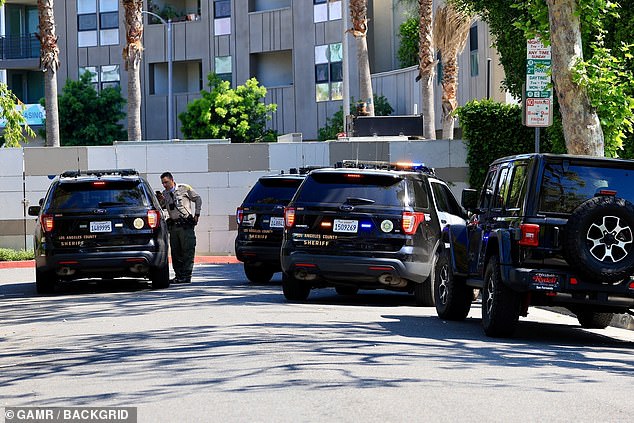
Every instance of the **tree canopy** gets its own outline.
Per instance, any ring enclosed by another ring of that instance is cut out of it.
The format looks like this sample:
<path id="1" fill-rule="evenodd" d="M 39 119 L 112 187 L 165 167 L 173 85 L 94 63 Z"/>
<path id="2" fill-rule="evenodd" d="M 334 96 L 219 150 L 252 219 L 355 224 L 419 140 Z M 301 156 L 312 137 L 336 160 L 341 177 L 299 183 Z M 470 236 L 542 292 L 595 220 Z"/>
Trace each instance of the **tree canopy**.
<path id="1" fill-rule="evenodd" d="M 182 124 L 181 131 L 187 139 L 231 139 L 231 143 L 243 143 L 267 140 L 267 135 L 272 135 L 266 128 L 266 122 L 272 112 L 276 112 L 277 104 L 266 105 L 262 100 L 265 98 L 267 90 L 254 78 L 247 80 L 244 85 L 240 85 L 232 89 L 229 82 L 222 80 L 214 73 L 209 73 L 208 78 L 209 91 L 201 90 L 201 98 L 194 100 L 187 105 L 187 111 L 179 115 Z"/>

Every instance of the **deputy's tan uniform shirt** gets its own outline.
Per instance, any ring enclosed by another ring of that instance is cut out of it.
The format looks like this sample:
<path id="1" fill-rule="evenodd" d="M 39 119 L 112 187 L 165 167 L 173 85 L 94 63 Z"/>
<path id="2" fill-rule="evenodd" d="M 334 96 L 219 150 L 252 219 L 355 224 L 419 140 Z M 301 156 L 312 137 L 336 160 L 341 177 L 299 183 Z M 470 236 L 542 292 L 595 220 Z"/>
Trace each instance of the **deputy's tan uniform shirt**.
<path id="1" fill-rule="evenodd" d="M 177 184 L 173 190 L 163 190 L 163 196 L 165 199 L 165 207 L 171 219 L 176 220 L 180 218 L 186 218 L 190 216 L 199 216 L 201 212 L 202 200 L 199 194 L 190 186 L 186 184 Z M 170 207 L 170 203 L 174 205 L 174 207 Z"/>

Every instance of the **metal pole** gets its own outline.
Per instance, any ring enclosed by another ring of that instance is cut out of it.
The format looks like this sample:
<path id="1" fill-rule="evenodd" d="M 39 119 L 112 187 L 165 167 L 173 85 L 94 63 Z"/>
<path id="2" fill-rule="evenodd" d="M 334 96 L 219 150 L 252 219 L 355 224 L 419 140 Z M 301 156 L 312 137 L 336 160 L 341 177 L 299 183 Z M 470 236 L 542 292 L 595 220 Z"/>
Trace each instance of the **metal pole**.
<path id="1" fill-rule="evenodd" d="M 535 153 L 539 153 L 540 151 L 540 127 L 535 127 Z"/>
<path id="2" fill-rule="evenodd" d="M 486 98 L 490 100 L 491 88 L 491 63 L 492 59 L 491 58 L 487 58 L 486 77 Z"/>
<path id="3" fill-rule="evenodd" d="M 172 45 L 172 26 L 171 19 L 167 21 L 167 31 L 168 45 L 167 50 L 168 72 L 168 96 L 167 100 L 168 104 L 168 134 L 169 140 L 174 139 L 174 128 L 173 93 L 173 68 Z"/>
<path id="4" fill-rule="evenodd" d="M 343 80 L 343 127 L 347 137 L 350 137 L 348 125 L 348 118 L 350 114 L 350 103 L 349 80 L 348 44 L 348 34 L 347 30 L 348 14 L 348 0 L 342 0 L 342 27 L 343 31 L 342 46 L 342 56 L 343 64 L 342 62 Z"/>

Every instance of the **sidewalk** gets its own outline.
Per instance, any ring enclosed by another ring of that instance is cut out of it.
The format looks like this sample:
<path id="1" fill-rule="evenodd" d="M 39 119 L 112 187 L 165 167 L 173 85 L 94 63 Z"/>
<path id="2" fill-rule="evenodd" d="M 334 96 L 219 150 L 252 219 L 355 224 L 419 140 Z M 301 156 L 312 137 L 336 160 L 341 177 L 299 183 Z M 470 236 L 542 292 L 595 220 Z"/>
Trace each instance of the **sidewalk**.
<path id="1" fill-rule="evenodd" d="M 195 256 L 195 264 L 230 264 L 239 263 L 235 256 Z M 26 260 L 24 261 L 0 261 L 0 269 L 21 268 L 34 268 L 35 264 L 34 260 Z"/>

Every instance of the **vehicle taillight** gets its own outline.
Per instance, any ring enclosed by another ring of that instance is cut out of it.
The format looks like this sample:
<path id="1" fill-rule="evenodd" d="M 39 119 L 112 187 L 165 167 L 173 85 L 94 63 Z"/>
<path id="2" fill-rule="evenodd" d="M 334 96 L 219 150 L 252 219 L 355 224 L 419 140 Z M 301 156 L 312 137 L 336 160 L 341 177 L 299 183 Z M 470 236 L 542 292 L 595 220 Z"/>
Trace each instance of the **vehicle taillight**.
<path id="1" fill-rule="evenodd" d="M 236 211 L 236 221 L 238 225 L 241 225 L 243 221 L 243 209 L 242 207 L 238 207 Z"/>
<path id="2" fill-rule="evenodd" d="M 148 210 L 147 215 L 148 226 L 153 229 L 157 227 L 159 222 L 159 216 L 157 211 L 155 210 Z"/>
<path id="3" fill-rule="evenodd" d="M 284 210 L 285 223 L 285 227 L 288 228 L 294 227 L 293 226 L 295 222 L 295 208 L 291 207 L 286 207 Z"/>
<path id="4" fill-rule="evenodd" d="M 402 215 L 402 225 L 403 231 L 407 234 L 411 235 L 416 233 L 419 224 L 425 220 L 425 214 L 421 212 L 414 212 L 404 211 Z"/>
<path id="5" fill-rule="evenodd" d="M 53 215 L 42 215 L 41 220 L 42 229 L 46 232 L 50 232 L 53 230 L 54 226 L 54 220 Z"/>
<path id="6" fill-rule="evenodd" d="M 539 225 L 535 224 L 521 224 L 520 227 L 521 234 L 520 236 L 519 245 L 523 246 L 532 247 L 537 247 L 539 244 L 539 233 L 540 229 Z"/>

